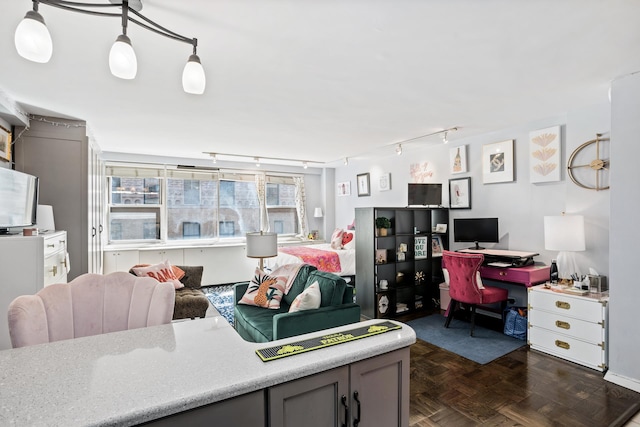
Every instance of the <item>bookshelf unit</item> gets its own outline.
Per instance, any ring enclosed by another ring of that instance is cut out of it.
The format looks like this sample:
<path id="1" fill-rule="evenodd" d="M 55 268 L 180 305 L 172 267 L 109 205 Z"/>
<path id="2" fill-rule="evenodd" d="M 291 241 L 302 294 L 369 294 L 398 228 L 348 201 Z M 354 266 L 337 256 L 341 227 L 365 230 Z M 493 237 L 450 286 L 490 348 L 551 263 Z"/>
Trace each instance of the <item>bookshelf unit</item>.
<path id="1" fill-rule="evenodd" d="M 388 318 L 426 308 L 434 308 L 433 299 L 439 299 L 439 285 L 443 280 L 441 265 L 441 254 L 433 253 L 432 240 L 439 241 L 441 249 L 449 249 L 449 212 L 447 208 L 413 208 L 371 207 L 369 208 L 356 208 L 356 222 L 358 233 L 356 240 L 356 275 L 358 284 L 356 301 L 361 307 L 362 315 L 368 318 Z M 391 228 L 387 230 L 387 236 L 379 235 L 374 223 L 377 217 L 387 217 L 391 222 Z M 439 223 L 447 226 L 445 231 L 434 232 Z M 380 289 L 380 280 L 386 280 L 388 284 L 387 289 Z M 399 255 L 400 247 L 407 248 L 403 255 Z M 415 274 L 421 272 L 423 278 L 419 280 Z"/>

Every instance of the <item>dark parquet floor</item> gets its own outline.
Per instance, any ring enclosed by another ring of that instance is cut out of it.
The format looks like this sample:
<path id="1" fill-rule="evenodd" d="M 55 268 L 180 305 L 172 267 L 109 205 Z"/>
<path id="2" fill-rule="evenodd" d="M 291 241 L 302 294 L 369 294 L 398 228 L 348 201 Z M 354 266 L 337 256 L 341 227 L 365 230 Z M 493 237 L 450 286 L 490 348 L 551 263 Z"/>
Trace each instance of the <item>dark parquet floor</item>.
<path id="1" fill-rule="evenodd" d="M 622 426 L 640 410 L 640 394 L 603 380 L 602 373 L 523 347 L 485 365 L 481 365 L 418 339 L 411 349 L 410 427 L 435 426 L 592 426 Z M 411 318 L 398 318 L 405 322 Z"/>

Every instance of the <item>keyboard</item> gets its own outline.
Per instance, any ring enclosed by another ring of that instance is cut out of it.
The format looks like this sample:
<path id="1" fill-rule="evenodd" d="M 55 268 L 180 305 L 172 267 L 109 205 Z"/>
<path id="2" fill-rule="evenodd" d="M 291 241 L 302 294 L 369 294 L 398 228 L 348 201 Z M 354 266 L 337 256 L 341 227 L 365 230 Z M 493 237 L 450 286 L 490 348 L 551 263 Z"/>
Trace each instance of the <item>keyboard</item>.
<path id="1" fill-rule="evenodd" d="M 512 267 L 512 263 L 506 262 L 490 262 L 486 264 L 487 266 L 496 267 L 501 267 L 503 268 L 508 267 Z"/>

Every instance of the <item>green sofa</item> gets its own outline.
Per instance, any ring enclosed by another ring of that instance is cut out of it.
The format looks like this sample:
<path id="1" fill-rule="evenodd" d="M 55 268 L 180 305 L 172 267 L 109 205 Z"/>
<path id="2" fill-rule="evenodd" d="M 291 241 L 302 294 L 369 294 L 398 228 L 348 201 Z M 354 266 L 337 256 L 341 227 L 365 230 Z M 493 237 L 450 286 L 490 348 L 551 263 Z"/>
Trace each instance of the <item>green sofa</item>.
<path id="1" fill-rule="evenodd" d="M 283 296 L 279 309 L 271 309 L 242 304 L 238 304 L 248 287 L 248 282 L 234 285 L 234 321 L 235 329 L 244 340 L 252 342 L 266 342 L 353 323 L 360 322 L 360 307 L 353 302 L 354 288 L 346 284 L 345 280 L 338 276 L 330 273 L 319 271 L 311 265 L 302 265 L 287 295 Z M 321 300 L 320 308 L 289 313 L 289 308 L 295 297 L 316 281 L 320 284 Z"/>

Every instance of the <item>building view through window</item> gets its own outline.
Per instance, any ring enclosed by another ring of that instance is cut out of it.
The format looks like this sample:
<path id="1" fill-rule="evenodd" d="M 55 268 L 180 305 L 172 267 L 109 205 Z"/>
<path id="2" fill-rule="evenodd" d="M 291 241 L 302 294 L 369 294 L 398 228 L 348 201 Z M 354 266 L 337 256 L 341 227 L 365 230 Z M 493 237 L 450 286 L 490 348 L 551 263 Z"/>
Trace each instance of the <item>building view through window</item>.
<path id="1" fill-rule="evenodd" d="M 246 233 L 260 230 L 260 203 L 255 180 L 238 180 L 216 179 L 210 175 L 203 179 L 165 178 L 153 178 L 110 176 L 109 219 L 110 241 L 207 239 L 244 237 Z M 287 183 L 266 183 L 266 205 L 270 230 L 279 234 L 296 234 L 299 228 L 295 197 L 295 185 Z"/>

